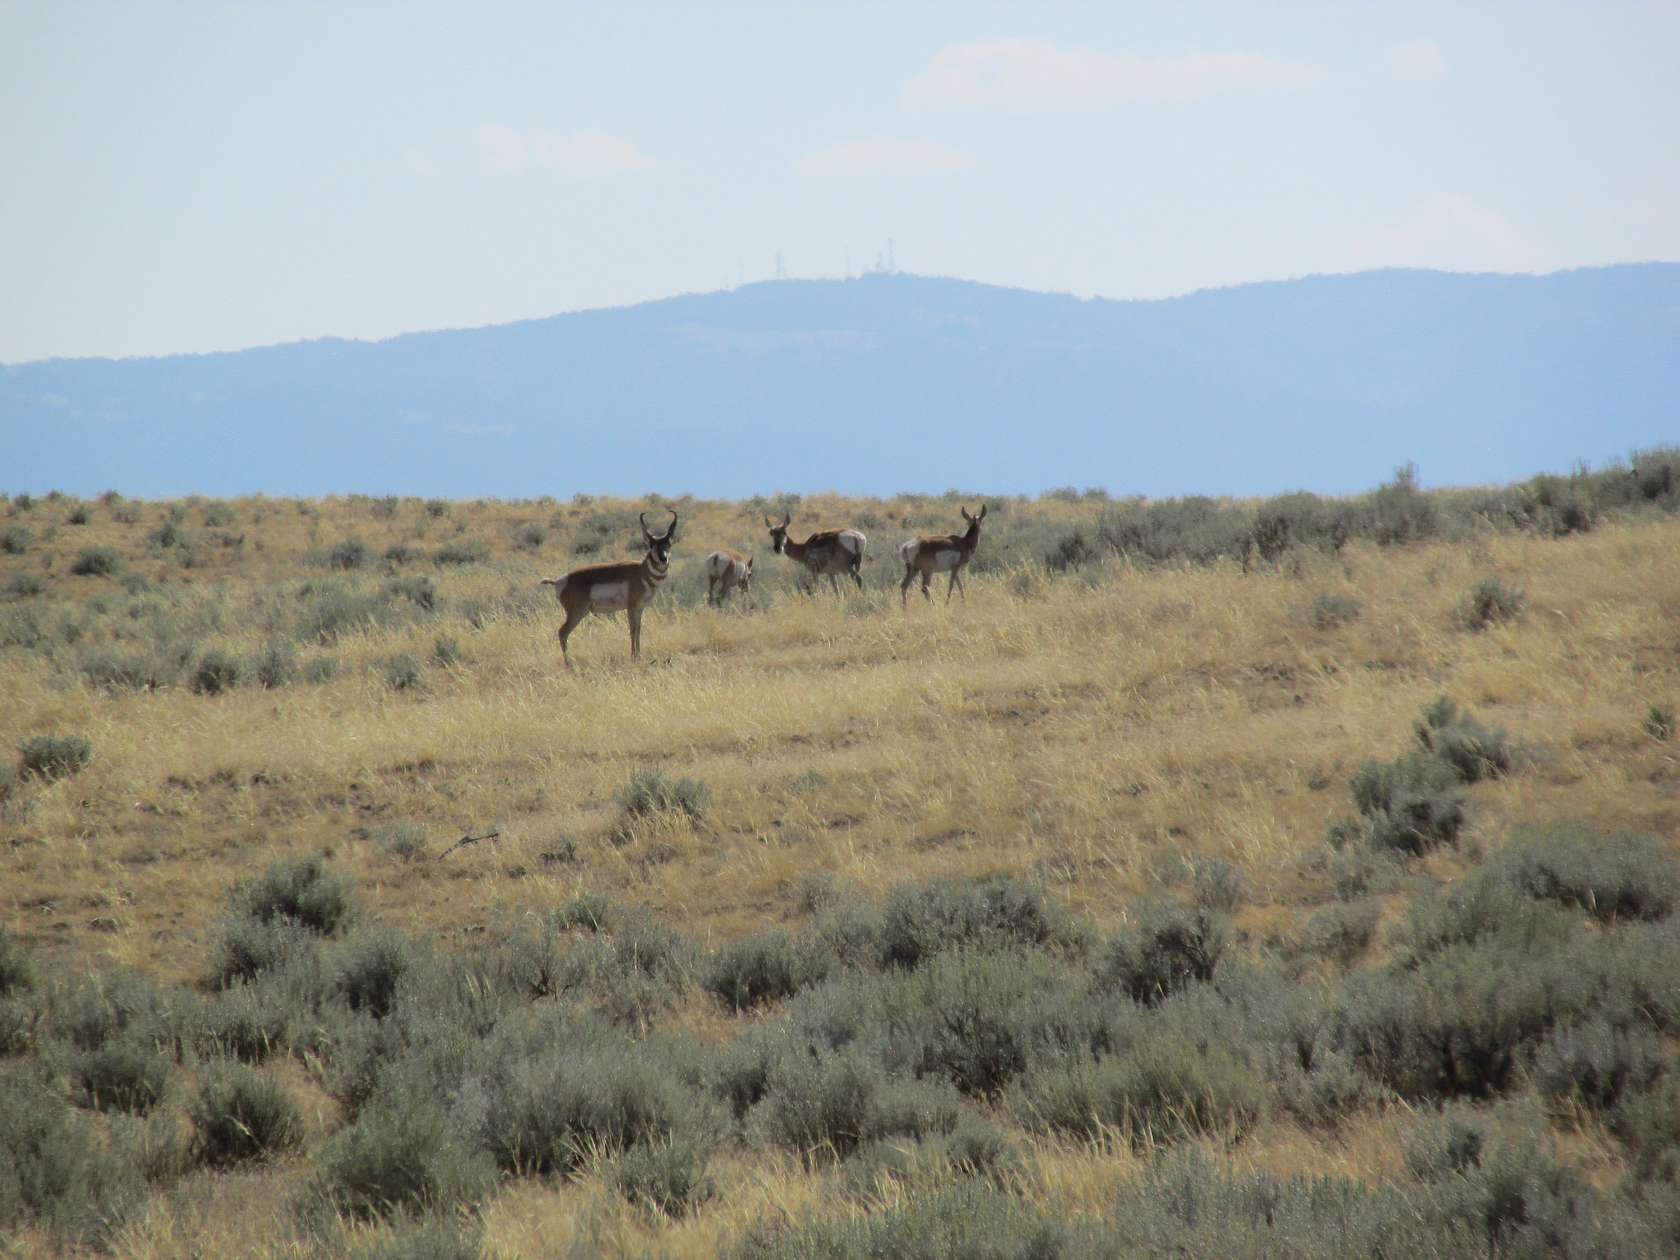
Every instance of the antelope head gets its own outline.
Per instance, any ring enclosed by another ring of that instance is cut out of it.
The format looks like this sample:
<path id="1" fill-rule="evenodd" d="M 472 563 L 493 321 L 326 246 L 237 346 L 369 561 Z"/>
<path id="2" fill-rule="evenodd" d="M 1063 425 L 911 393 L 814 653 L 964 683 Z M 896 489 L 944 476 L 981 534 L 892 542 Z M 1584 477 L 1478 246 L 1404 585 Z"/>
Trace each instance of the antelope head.
<path id="1" fill-rule="evenodd" d="M 663 535 L 656 536 L 648 529 L 644 512 L 639 515 L 643 536 L 650 553 L 658 565 L 663 566 L 668 563 L 669 555 L 674 539 L 678 516 L 675 510 L 672 510 L 670 523 Z"/>
<path id="2" fill-rule="evenodd" d="M 779 525 L 775 524 L 768 515 L 763 518 L 770 532 L 773 552 L 777 554 L 785 554 L 788 528 L 791 522 L 791 514 L 785 511 L 783 522 Z"/>
<path id="3" fill-rule="evenodd" d="M 985 504 L 982 504 L 978 515 L 970 515 L 964 506 L 959 508 L 965 520 L 969 522 L 971 530 L 977 530 L 986 514 L 987 509 Z"/>

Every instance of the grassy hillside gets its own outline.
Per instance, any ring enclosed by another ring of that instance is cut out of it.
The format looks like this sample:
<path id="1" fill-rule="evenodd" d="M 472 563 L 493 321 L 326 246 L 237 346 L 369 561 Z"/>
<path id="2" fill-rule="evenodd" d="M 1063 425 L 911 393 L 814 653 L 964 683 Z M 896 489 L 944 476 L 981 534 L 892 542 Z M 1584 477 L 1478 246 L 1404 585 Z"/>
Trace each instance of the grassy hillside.
<path id="1" fill-rule="evenodd" d="M 31 1247 L 104 1245 L 124 1254 L 309 1254 L 364 1247 L 388 1254 L 942 1254 L 984 1236 L 1000 1254 L 1143 1254 L 1169 1236 L 1197 1255 L 1347 1250 L 1348 1240 L 1401 1236 L 1418 1255 L 1495 1247 L 1640 1255 L 1680 1240 L 1670 1139 L 1680 1132 L 1677 972 L 1680 523 L 1665 459 L 1494 491 L 1423 495 L 1405 477 L 1355 501 L 1111 503 L 1097 493 L 992 501 L 967 601 L 899 604 L 896 542 L 961 527 L 957 499 L 684 501 L 672 579 L 646 617 L 643 662 L 631 664 L 623 619 L 587 622 L 562 670 L 548 575 L 635 552 L 637 502 L 10 500 L 0 524 L 0 1079 L 0 1141 L 31 1174 L 0 1182 L 0 1219 Z M 799 596 L 760 519 L 787 505 L 798 537 L 817 525 L 856 524 L 871 538 L 864 594 Z M 724 611 L 705 608 L 700 559 L 722 545 L 758 551 L 755 592 Z"/>

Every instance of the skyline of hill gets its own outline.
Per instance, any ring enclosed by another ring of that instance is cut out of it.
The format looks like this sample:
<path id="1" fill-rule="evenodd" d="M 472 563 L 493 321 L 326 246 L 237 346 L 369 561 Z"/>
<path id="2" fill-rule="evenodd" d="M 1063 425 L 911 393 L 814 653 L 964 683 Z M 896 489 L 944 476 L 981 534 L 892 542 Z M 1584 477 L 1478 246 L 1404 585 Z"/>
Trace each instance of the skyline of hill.
<path id="1" fill-rule="evenodd" d="M 233 352 L 160 358 L 51 360 L 0 367 L 0 488 L 15 491 L 312 495 L 362 492 L 508 498 L 649 492 L 731 499 L 775 491 L 1039 493 L 1062 485 L 1101 486 L 1118 495 L 1345 493 L 1370 488 L 1410 461 L 1427 485 L 1505 482 L 1674 440 L 1680 381 L 1680 263 L 1649 263 L 1526 276 L 1384 271 L 1253 284 L 1146 302 L 1084 299 L 904 274 L 776 282 L 491 327 L 409 334 L 374 343 L 327 339 Z"/>

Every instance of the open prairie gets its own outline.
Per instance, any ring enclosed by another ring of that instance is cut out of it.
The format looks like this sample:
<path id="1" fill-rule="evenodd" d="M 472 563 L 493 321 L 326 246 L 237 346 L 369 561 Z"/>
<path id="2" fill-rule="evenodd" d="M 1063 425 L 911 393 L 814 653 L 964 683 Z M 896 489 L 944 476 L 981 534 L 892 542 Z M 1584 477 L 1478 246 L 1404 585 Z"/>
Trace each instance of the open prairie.
<path id="1" fill-rule="evenodd" d="M 1676 1176 L 1680 817 L 1680 498 L 1641 466 L 1490 491 L 1422 493 L 1406 477 L 1356 500 L 1118 503 L 1091 492 L 991 501 L 964 597 L 900 600 L 900 541 L 960 529 L 980 497 L 705 501 L 10 500 L 0 521 L 0 1075 L 0 1136 L 24 1171 L 0 1185 L 0 1219 L 17 1251 L 103 1246 L 121 1255 L 709 1255 L 1344 1254 L 1384 1235 L 1423 1255 L 1531 1247 L 1563 1254 L 1652 1254 L 1680 1240 Z M 638 512 L 658 528 L 679 513 L 671 573 L 647 613 L 638 663 L 622 616 L 585 622 L 562 668 L 551 579 L 581 564 L 640 557 Z M 763 523 L 787 508 L 793 534 L 851 525 L 868 535 L 863 592 L 801 594 Z M 719 546 L 756 553 L 752 592 L 709 609 L 701 561 Z M 273 1142 L 233 1099 L 250 1095 L 287 1122 Z"/>

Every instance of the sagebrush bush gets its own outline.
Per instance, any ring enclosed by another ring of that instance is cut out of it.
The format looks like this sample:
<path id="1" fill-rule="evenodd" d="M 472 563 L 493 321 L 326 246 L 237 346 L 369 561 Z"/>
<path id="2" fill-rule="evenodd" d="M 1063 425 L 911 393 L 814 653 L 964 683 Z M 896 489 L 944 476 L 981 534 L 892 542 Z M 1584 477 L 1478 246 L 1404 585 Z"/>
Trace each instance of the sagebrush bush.
<path id="1" fill-rule="evenodd" d="M 203 1084 L 189 1112 L 194 1130 L 193 1152 L 198 1162 L 217 1168 L 263 1160 L 301 1145 L 303 1130 L 301 1114 L 289 1095 L 271 1077 L 243 1066 L 230 1066 L 213 1071 Z"/>
<path id="2" fill-rule="evenodd" d="M 1476 583 L 1464 597 L 1459 610 L 1459 618 L 1462 625 L 1472 631 L 1482 631 L 1496 624 L 1514 619 L 1521 614 L 1526 603 L 1525 593 L 1519 589 L 1507 586 L 1496 577 L 1489 576 Z"/>
<path id="3" fill-rule="evenodd" d="M 92 744 L 86 737 L 75 735 L 44 735 L 24 740 L 20 746 L 20 771 L 26 776 L 32 776 L 51 781 L 77 773 L 91 762 Z"/>
<path id="4" fill-rule="evenodd" d="M 629 1202 L 652 1213 L 669 1217 L 683 1217 L 716 1195 L 717 1188 L 708 1171 L 708 1150 L 702 1143 L 691 1138 L 666 1143 L 633 1147 L 616 1158 L 608 1175 L 611 1183 Z"/>
<path id="5" fill-rule="evenodd" d="M 1656 838 L 1627 832 L 1606 835 L 1583 823 L 1564 822 L 1524 829 L 1489 863 L 1482 878 L 1507 881 L 1529 897 L 1579 909 L 1607 924 L 1629 919 L 1658 920 L 1669 917 L 1680 903 L 1680 864 Z"/>
<path id="6" fill-rule="evenodd" d="M 1504 731 L 1483 726 L 1446 696 L 1441 696 L 1426 709 L 1413 730 L 1421 748 L 1451 766 L 1462 783 L 1471 784 L 1500 776 L 1511 770 L 1515 762 L 1515 753 Z"/>
<path id="7" fill-rule="evenodd" d="M 276 971 L 301 958 L 314 955 L 318 950 L 318 933 L 293 917 L 277 915 L 265 919 L 249 913 L 236 913 L 224 920 L 208 977 L 213 986 L 224 989 L 255 980 L 262 975 Z"/>
<path id="8" fill-rule="evenodd" d="M 710 807 L 710 789 L 702 782 L 685 778 L 673 779 L 653 767 L 634 771 L 619 799 L 627 816 L 633 819 L 672 813 L 680 813 L 695 822 L 701 821 Z"/>
<path id="9" fill-rule="evenodd" d="M 1367 951 L 1374 937 L 1381 913 L 1380 907 L 1374 900 L 1328 907 L 1314 915 L 1307 925 L 1302 942 L 1304 949 L 1311 954 L 1331 960 L 1344 967 L 1350 966 Z"/>
<path id="10" fill-rule="evenodd" d="M 198 694 L 216 695 L 235 689 L 243 679 L 243 666 L 238 659 L 222 651 L 210 650 L 203 655 L 191 672 L 189 683 L 192 691 Z"/>
<path id="11" fill-rule="evenodd" d="M 28 1222 L 38 1222 L 61 1246 L 107 1248 L 116 1232 L 143 1201 L 146 1189 L 139 1163 L 100 1141 L 94 1127 L 65 1105 L 63 1097 L 39 1071 L 0 1075 L 0 1176 L 0 1231 L 8 1232 Z"/>
<path id="12" fill-rule="evenodd" d="M 365 1109 L 323 1149 L 317 1160 L 319 1172 L 300 1206 L 307 1216 L 316 1203 L 323 1203 L 331 1212 L 362 1219 L 411 1213 L 435 1212 L 443 1214 L 474 1204 L 493 1188 L 496 1172 L 491 1160 L 458 1135 L 455 1127 L 429 1099 L 405 1098 Z"/>
<path id="13" fill-rule="evenodd" d="M 1388 763 L 1366 760 L 1350 782 L 1352 796 L 1361 816 L 1357 824 L 1332 826 L 1332 844 L 1353 839 L 1378 850 L 1417 857 L 1442 846 L 1455 845 L 1466 820 L 1466 803 L 1458 773 L 1447 763 L 1432 755 L 1409 755 Z"/>
<path id="14" fill-rule="evenodd" d="M 1204 906 L 1186 907 L 1165 903 L 1147 903 L 1138 911 L 1133 925 L 1115 935 L 1100 962 L 1098 976 L 1102 986 L 1119 990 L 1137 1002 L 1154 1003 L 1190 984 L 1213 979 L 1228 938 L 1228 923 L 1223 914 Z"/>
<path id="15" fill-rule="evenodd" d="M 390 1014 L 403 978 L 416 965 L 415 948 L 398 933 L 389 929 L 377 929 L 347 943 L 339 963 L 338 987 L 351 1010 L 365 1011 L 377 1019 Z"/>
<path id="16" fill-rule="evenodd" d="M 821 952 L 796 945 L 783 931 L 771 930 L 741 938 L 721 948 L 706 967 L 700 984 L 736 1013 L 779 1001 L 827 977 L 831 960 Z"/>
<path id="17" fill-rule="evenodd" d="M 290 1015 L 285 996 L 277 985 L 261 985 L 236 979 L 231 976 L 216 978 L 225 984 L 225 990 L 218 999 L 208 1004 L 204 1013 L 200 1047 L 206 1054 L 228 1056 L 245 1063 L 259 1063 L 287 1045 L 290 1037 Z M 266 968 L 255 967 L 251 976 L 260 975 Z"/>
<path id="18" fill-rule="evenodd" d="M 1653 739 L 1659 742 L 1667 742 L 1673 739 L 1676 729 L 1676 715 L 1673 706 L 1661 704 L 1652 704 L 1649 708 L 1642 725 L 1644 732 Z"/>
<path id="19" fill-rule="evenodd" d="M 80 1055 L 75 1063 L 75 1075 L 87 1105 L 103 1110 L 112 1108 L 142 1114 L 148 1111 L 162 1099 L 174 1065 L 153 1046 L 136 1037 L 111 1039 Z"/>
<path id="20" fill-rule="evenodd" d="M 1263 1116 L 1268 1103 L 1263 1081 L 1231 1051 L 1217 1043 L 1200 1045 L 1175 1033 L 1164 1031 L 1140 1037 L 1127 1052 L 1097 1059 L 1054 1062 L 1023 1077 L 1014 1095 L 1014 1108 L 1024 1123 L 1088 1139 L 1122 1135 L 1137 1145 L 1207 1135 L 1242 1136 Z"/>
<path id="21" fill-rule="evenodd" d="M 1602 1113 L 1612 1110 L 1627 1093 L 1647 1093 L 1670 1065 L 1671 1056 L 1660 1036 L 1648 1026 L 1618 1027 L 1601 1016 L 1560 1024 L 1545 1037 L 1534 1052 L 1531 1074 L 1540 1094 L 1550 1102 L 1580 1105 Z"/>
<path id="22" fill-rule="evenodd" d="M 1062 908 L 1048 901 L 1040 889 L 1003 875 L 977 881 L 933 880 L 925 883 L 898 885 L 890 891 L 883 907 L 875 934 L 882 966 L 914 967 L 940 951 L 963 947 L 994 948 L 1012 945 L 1079 947 L 1084 941 Z"/>
<path id="23" fill-rule="evenodd" d="M 480 539 L 457 539 L 443 545 L 433 552 L 432 557 L 435 564 L 455 566 L 482 563 L 488 559 L 490 553 L 488 545 Z"/>
<path id="24" fill-rule="evenodd" d="M 1316 629 L 1327 630 L 1353 622 L 1362 615 L 1363 607 L 1357 598 L 1331 593 L 1320 593 L 1313 600 L 1305 614 L 1305 620 Z"/>
<path id="25" fill-rule="evenodd" d="M 369 550 L 365 542 L 359 538 L 352 537 L 333 545 L 327 557 L 328 567 L 337 570 L 352 570 L 362 568 L 369 559 Z"/>
<path id="26" fill-rule="evenodd" d="M 251 660 L 246 667 L 246 672 L 260 686 L 266 689 L 278 689 L 288 686 L 296 680 L 299 672 L 298 658 L 295 651 L 289 643 L 283 640 L 271 640 Z"/>
<path id="27" fill-rule="evenodd" d="M 276 859 L 260 877 L 238 883 L 230 892 L 230 904 L 234 911 L 264 923 L 288 919 L 320 935 L 332 935 L 347 925 L 355 909 L 350 881 L 330 871 L 324 859 L 315 854 Z"/>
<path id="28" fill-rule="evenodd" d="M 410 653 L 400 653 L 387 659 L 382 668 L 382 676 L 387 687 L 398 691 L 419 689 L 423 685 L 424 677 L 423 669 L 419 661 Z"/>
<path id="29" fill-rule="evenodd" d="M 21 555 L 27 552 L 33 540 L 33 532 L 25 526 L 14 524 L 0 530 L 0 553 L 12 555 Z"/>
<path id="30" fill-rule="evenodd" d="M 0 925 L 0 997 L 11 997 L 30 990 L 35 986 L 35 969 L 27 952 L 13 934 L 4 925 Z"/>
<path id="31" fill-rule="evenodd" d="M 8 597 L 19 598 L 26 598 L 42 594 L 46 590 L 47 584 L 45 579 L 36 573 L 20 572 L 9 577 L 1 589 Z"/>
<path id="32" fill-rule="evenodd" d="M 109 576 L 121 571 L 122 561 L 117 552 L 107 547 L 92 547 L 81 550 L 71 564 L 71 572 L 76 575 L 99 576 Z"/>

